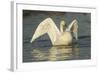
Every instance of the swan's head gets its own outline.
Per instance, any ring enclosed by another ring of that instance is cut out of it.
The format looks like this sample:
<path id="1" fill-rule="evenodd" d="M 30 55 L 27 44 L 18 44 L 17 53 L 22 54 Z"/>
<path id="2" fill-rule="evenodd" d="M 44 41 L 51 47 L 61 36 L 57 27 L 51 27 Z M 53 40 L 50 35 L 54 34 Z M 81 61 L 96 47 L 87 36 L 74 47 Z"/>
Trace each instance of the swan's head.
<path id="1" fill-rule="evenodd" d="M 65 25 L 65 21 L 63 20 L 61 20 L 60 25 L 64 26 Z"/>

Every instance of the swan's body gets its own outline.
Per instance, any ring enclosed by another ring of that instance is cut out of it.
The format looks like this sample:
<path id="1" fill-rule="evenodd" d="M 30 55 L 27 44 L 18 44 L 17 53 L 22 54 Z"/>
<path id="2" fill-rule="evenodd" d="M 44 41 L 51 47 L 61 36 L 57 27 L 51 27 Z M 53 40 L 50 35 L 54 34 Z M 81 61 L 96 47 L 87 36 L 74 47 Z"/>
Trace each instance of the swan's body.
<path id="1" fill-rule="evenodd" d="M 59 30 L 54 22 L 51 18 L 48 18 L 46 19 L 42 22 L 40 23 L 35 32 L 33 35 L 33 36 L 30 42 L 32 43 L 33 41 L 44 34 L 46 34 L 46 32 L 49 36 L 52 43 L 52 45 L 70 45 L 68 44 L 72 43 L 72 36 L 71 32 L 73 32 L 75 36 L 76 40 L 77 38 L 77 28 L 78 30 L 77 20 L 73 20 L 72 22 L 66 30 L 64 32 L 63 28 L 65 24 L 64 20 L 63 22 L 62 20 L 60 26 L 60 32 Z"/>

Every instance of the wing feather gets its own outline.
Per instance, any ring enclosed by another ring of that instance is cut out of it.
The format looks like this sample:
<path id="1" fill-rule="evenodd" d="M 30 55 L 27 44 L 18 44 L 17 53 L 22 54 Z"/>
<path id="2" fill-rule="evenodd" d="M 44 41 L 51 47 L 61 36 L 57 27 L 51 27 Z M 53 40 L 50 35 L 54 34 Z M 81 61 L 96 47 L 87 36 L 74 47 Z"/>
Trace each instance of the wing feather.
<path id="1" fill-rule="evenodd" d="M 48 18 L 46 19 L 40 23 L 32 37 L 31 42 L 30 40 L 31 43 L 36 39 L 43 35 L 43 34 L 48 33 L 48 34 L 50 38 L 52 43 L 54 43 L 54 41 L 56 38 L 57 34 L 59 34 L 60 33 L 56 25 L 52 19 L 50 18 Z"/>
<path id="2" fill-rule="evenodd" d="M 78 37 L 78 22 L 75 18 L 70 24 L 66 30 L 67 31 L 69 31 L 73 32 L 74 36 L 76 39 L 77 41 Z"/>

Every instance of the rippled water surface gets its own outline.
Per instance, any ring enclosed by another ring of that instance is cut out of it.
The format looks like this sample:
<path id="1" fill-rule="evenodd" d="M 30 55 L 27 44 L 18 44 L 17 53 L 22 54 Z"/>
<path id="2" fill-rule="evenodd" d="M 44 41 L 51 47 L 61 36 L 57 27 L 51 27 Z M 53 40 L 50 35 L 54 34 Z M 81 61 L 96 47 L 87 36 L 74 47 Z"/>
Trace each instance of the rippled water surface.
<path id="1" fill-rule="evenodd" d="M 91 51 L 90 47 L 89 43 L 90 45 L 89 39 L 90 41 L 89 37 L 85 37 L 84 39 L 83 37 L 77 42 L 79 43 L 74 43 L 73 45 L 69 46 L 56 46 L 48 45 L 49 43 L 48 42 L 50 41 L 44 41 L 40 42 L 42 41 L 38 41 L 35 43 L 33 43 L 29 45 L 28 43 L 27 43 L 23 45 L 27 45 L 27 47 L 23 49 L 24 53 L 23 51 L 24 54 L 23 59 L 24 57 L 23 61 L 26 62 L 42 61 L 56 61 L 71 60 L 77 60 L 90 59 L 91 57 L 91 56 L 90 52 L 91 54 L 90 50 Z M 43 45 L 35 45 L 38 43 L 39 44 L 43 44 L 44 42 L 45 46 Z M 79 42 L 84 41 L 81 43 Z M 86 41 L 87 40 L 89 41 Z"/>

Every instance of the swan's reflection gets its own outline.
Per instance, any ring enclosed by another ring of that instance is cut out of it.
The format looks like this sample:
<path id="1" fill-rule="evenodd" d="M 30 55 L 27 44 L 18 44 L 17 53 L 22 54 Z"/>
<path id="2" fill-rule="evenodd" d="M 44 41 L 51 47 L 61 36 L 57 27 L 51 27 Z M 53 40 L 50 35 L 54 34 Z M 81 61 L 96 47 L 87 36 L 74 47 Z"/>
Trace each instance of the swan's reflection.
<path id="1" fill-rule="evenodd" d="M 37 48 L 33 49 L 32 53 L 33 57 L 33 60 L 36 61 L 49 61 L 47 60 L 51 61 L 55 61 L 64 60 L 69 60 L 74 59 L 79 57 L 79 47 L 78 49 L 75 45 L 74 47 L 72 46 L 52 46 L 54 47 L 49 47 L 48 49 L 47 46 L 44 50 L 44 48 Z M 47 49 L 46 50 L 46 48 L 47 48 Z"/>

